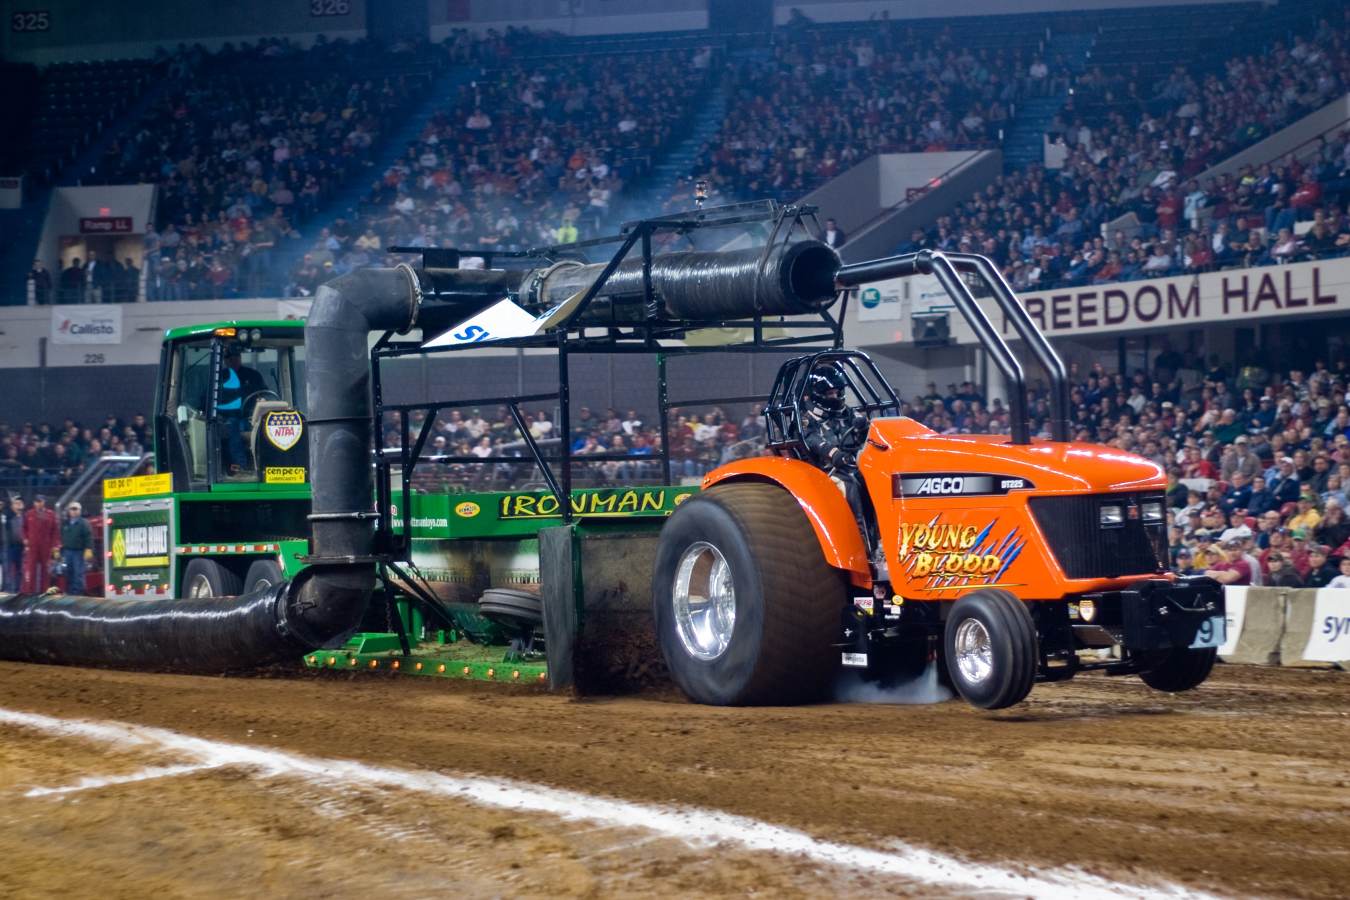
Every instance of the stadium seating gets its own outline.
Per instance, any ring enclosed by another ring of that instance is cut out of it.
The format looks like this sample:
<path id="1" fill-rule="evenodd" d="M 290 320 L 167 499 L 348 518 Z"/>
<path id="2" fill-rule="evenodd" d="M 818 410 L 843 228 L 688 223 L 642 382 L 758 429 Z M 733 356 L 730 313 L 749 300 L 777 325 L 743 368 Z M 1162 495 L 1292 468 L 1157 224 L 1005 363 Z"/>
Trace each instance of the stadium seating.
<path id="1" fill-rule="evenodd" d="M 346 235 L 324 233 L 293 276 L 294 292 L 307 295 L 326 274 L 381 260 L 382 249 L 402 244 L 516 249 L 596 234 L 615 221 L 615 200 L 627 182 L 644 175 L 687 117 L 709 78 L 711 53 L 703 48 L 656 50 L 619 44 L 625 50 L 589 55 L 536 54 L 486 69 L 460 89 L 451 102 L 436 113 L 398 161 L 388 168 L 359 205 L 356 222 Z"/>
<path id="2" fill-rule="evenodd" d="M 154 73 L 164 69 L 164 63 L 144 60 L 116 60 L 96 62 L 77 62 L 52 65 L 39 73 L 33 66 L 7 65 L 0 74 L 17 107 L 11 128 L 21 139 L 10 142 L 3 157 L 6 174 L 23 173 L 40 184 L 49 184 L 106 130 L 115 126 L 140 97 L 152 86 Z M 33 98 L 27 109 L 23 108 L 25 98 Z"/>
<path id="3" fill-rule="evenodd" d="M 156 232 L 147 236 L 147 292 L 152 300 L 280 294 L 273 259 L 336 190 L 351 179 L 367 177 L 376 144 L 426 90 L 446 55 L 430 45 L 388 48 L 371 43 L 321 43 L 302 51 L 282 41 L 265 41 L 253 46 L 226 48 L 213 55 L 197 53 L 182 61 L 177 76 L 153 105 L 110 144 L 99 167 L 86 181 L 92 183 L 153 183 L 159 185 Z"/>
<path id="4" fill-rule="evenodd" d="M 1036 165 L 1008 172 L 999 182 L 940 218 L 918 243 L 985 253 L 998 261 L 1015 287 L 1024 290 L 1180 274 L 1236 265 L 1260 265 L 1341 255 L 1350 250 L 1350 225 L 1344 215 L 1350 169 L 1346 134 L 1269 166 L 1228 177 L 1197 179 L 1205 170 L 1350 90 L 1350 14 L 1328 4 L 1311 4 L 1334 19 L 1303 15 L 1291 21 L 1247 5 L 1234 6 L 1233 43 L 1193 42 L 1187 54 L 1177 44 L 1197 32 L 1184 26 L 1202 12 L 1184 7 L 1156 12 L 1146 26 L 1169 51 L 1146 63 L 1139 45 L 1145 22 L 1112 17 L 1102 28 L 1090 68 L 1073 78 L 1072 93 L 1052 131 L 1067 146 L 1064 167 L 1052 170 Z"/>

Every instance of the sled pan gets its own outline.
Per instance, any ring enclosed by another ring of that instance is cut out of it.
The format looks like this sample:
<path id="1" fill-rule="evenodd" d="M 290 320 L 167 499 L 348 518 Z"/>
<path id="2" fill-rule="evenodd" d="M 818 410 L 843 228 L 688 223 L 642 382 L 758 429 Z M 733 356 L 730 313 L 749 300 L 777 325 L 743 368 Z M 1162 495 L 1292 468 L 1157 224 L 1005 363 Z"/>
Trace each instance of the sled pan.
<path id="1" fill-rule="evenodd" d="M 539 530 L 539 552 L 545 637 L 550 689 L 568 689 L 579 695 L 630 693 L 668 682 L 669 676 L 655 635 L 650 584 L 662 520 L 647 526 L 618 532 L 611 527 L 595 528 L 580 523 L 546 528 Z"/>

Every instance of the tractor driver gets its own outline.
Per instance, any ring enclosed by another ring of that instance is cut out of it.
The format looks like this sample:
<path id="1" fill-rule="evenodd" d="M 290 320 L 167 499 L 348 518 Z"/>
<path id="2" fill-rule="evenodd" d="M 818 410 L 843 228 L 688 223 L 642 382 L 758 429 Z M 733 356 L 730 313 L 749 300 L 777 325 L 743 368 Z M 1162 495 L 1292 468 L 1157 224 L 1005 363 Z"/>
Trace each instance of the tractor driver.
<path id="1" fill-rule="evenodd" d="M 225 345 L 222 355 L 223 363 L 217 407 L 217 418 L 224 433 L 223 442 L 226 472 L 233 474 L 252 467 L 245 439 L 250 426 L 246 401 L 255 394 L 267 389 L 263 376 L 256 370 L 242 364 L 242 343 L 232 340 Z"/>
<path id="2" fill-rule="evenodd" d="M 866 439 L 870 419 L 847 404 L 846 395 L 849 380 L 837 364 L 831 363 L 816 367 L 809 375 L 806 394 L 810 405 L 803 413 L 801 420 L 803 441 L 814 462 L 827 472 L 843 493 L 853 512 L 866 542 L 871 544 L 871 534 L 862 511 L 862 485 L 857 466 L 857 455 Z"/>

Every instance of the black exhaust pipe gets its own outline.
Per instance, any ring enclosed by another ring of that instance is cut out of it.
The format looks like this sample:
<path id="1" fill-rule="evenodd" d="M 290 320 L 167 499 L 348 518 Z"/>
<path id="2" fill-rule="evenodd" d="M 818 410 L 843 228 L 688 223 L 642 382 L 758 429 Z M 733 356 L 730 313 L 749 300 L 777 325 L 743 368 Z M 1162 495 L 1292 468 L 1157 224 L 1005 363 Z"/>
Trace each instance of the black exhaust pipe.
<path id="1" fill-rule="evenodd" d="M 373 482 L 370 460 L 372 417 L 368 336 L 371 331 L 406 331 L 415 324 L 420 297 L 416 274 L 408 267 L 360 270 L 340 277 L 319 288 L 306 325 L 306 384 L 309 409 L 312 542 L 309 568 L 298 579 L 238 597 L 188 600 L 113 600 L 55 595 L 0 595 L 0 658 L 30 662 L 202 672 L 239 670 L 295 658 L 346 636 L 357 627 L 375 584 Z"/>
<path id="2" fill-rule="evenodd" d="M 590 309 L 582 318 L 581 323 L 626 324 L 646 319 L 644 280 L 648 277 L 666 318 L 690 321 L 715 321 L 763 315 L 793 315 L 813 312 L 829 307 L 837 297 L 834 280 L 841 264 L 837 253 L 822 241 L 808 240 L 775 245 L 765 258 L 762 247 L 730 251 L 680 251 L 653 256 L 649 275 L 645 275 L 641 255 L 630 254 L 598 289 Z M 539 313 L 592 286 L 607 265 L 564 261 L 544 269 L 505 271 L 434 269 L 421 270 L 425 303 L 418 319 L 426 335 L 450 328 L 488 303 L 510 293 L 523 308 Z"/>

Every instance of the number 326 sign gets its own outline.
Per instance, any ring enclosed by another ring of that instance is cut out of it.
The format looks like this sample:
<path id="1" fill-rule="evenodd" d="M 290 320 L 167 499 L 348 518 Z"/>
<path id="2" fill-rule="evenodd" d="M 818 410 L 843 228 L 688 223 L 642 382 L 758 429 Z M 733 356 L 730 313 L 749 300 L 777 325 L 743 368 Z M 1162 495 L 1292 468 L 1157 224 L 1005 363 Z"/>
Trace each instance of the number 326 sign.
<path id="1" fill-rule="evenodd" d="M 311 17 L 344 16 L 351 12 L 350 0 L 310 0 L 309 4 Z"/>

